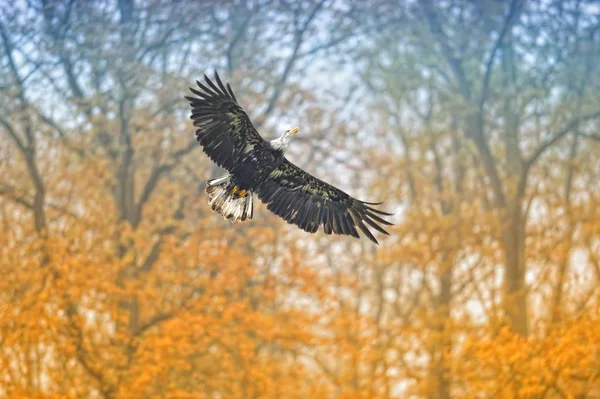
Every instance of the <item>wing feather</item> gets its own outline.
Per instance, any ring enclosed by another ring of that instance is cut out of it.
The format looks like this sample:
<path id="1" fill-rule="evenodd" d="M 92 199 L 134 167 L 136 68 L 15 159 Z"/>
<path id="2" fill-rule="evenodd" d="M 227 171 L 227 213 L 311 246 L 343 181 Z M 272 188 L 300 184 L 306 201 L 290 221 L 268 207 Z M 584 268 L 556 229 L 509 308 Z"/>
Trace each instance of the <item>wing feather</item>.
<path id="1" fill-rule="evenodd" d="M 283 163 L 271 173 L 269 177 L 260 187 L 258 191 L 258 197 L 267 205 L 267 209 L 291 223 L 308 232 L 314 233 L 322 226 L 326 234 L 339 234 L 348 235 L 359 238 L 359 230 L 374 243 L 378 243 L 376 239 L 367 226 L 383 234 L 390 235 L 381 225 L 393 225 L 377 215 L 390 215 L 390 214 L 371 207 L 381 203 L 367 203 L 356 199 L 335 187 L 311 175 L 285 159 Z"/>
<path id="2" fill-rule="evenodd" d="M 226 94 L 222 92 L 221 92 L 219 88 L 208 78 L 206 74 L 204 74 L 204 78 L 206 82 L 212 89 L 212 90 L 220 96 L 224 96 Z"/>
<path id="3" fill-rule="evenodd" d="M 226 86 L 229 94 L 233 99 L 237 104 L 237 100 L 233 92 L 229 83 L 227 83 Z"/>
<path id="4" fill-rule="evenodd" d="M 215 78 L 219 87 L 220 90 L 223 95 L 228 95 L 228 93 L 219 76 L 215 72 Z"/>
<path id="5" fill-rule="evenodd" d="M 380 226 L 372 220 L 369 218 L 365 218 L 364 221 L 370 226 L 379 232 L 386 235 L 388 235 L 390 234 L 386 231 Z"/>
<path id="6" fill-rule="evenodd" d="M 323 224 L 325 234 L 329 234 L 328 235 L 332 234 L 332 231 L 331 226 L 329 223 L 329 209 L 327 206 L 323 206 L 323 217 L 319 224 Z"/>
<path id="7" fill-rule="evenodd" d="M 225 86 L 215 71 L 216 84 L 204 74 L 204 82 L 196 81 L 199 90 L 191 87 L 190 91 L 196 96 L 184 96 L 192 108 L 191 118 L 194 122 L 193 125 L 197 127 L 196 138 L 202 147 L 204 152 L 219 166 L 231 171 L 237 158 L 248 145 L 263 146 L 266 142 L 255 129 L 246 113 L 237 102 L 229 83 Z"/>

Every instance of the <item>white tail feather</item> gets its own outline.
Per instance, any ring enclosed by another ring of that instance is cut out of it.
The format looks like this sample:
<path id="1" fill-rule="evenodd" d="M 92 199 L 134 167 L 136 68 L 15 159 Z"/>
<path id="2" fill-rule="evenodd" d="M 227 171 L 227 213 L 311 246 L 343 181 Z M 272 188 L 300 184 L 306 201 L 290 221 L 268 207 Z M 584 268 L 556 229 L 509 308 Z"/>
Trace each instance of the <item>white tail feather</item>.
<path id="1" fill-rule="evenodd" d="M 230 175 L 226 175 L 219 178 L 213 179 L 207 181 L 207 186 L 209 186 L 209 187 L 221 184 L 225 182 L 229 182 L 230 178 Z"/>
<path id="2" fill-rule="evenodd" d="M 206 191 L 208 195 L 208 201 L 214 211 L 220 214 L 225 219 L 233 221 L 244 221 L 253 217 L 253 193 L 248 191 L 244 197 L 237 196 L 232 193 L 232 188 L 230 174 L 222 177 L 208 181 Z"/>

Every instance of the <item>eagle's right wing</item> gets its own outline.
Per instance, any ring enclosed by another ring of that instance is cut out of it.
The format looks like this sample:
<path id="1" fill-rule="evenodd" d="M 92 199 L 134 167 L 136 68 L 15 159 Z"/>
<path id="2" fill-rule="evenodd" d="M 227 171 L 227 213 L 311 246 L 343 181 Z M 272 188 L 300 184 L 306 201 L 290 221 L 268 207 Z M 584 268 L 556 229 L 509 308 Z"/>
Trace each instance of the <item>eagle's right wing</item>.
<path id="1" fill-rule="evenodd" d="M 263 145 L 267 142 L 257 132 L 245 111 L 239 105 L 229 84 L 224 85 L 215 71 L 215 79 L 217 84 L 213 83 L 205 74 L 205 84 L 196 81 L 200 90 L 189 88 L 197 97 L 185 97 L 192 107 L 192 114 L 193 124 L 197 127 L 196 136 L 204 151 L 215 163 L 229 171 L 233 168 L 235 157 L 242 151 L 249 148 Z"/>
<path id="2" fill-rule="evenodd" d="M 322 224 L 325 234 L 333 233 L 353 236 L 359 238 L 357 227 L 372 241 L 377 244 L 377 241 L 366 225 L 383 234 L 390 234 L 379 225 L 393 225 L 377 215 L 389 216 L 390 214 L 371 207 L 381 203 L 370 203 L 357 200 L 339 189 L 313 176 L 287 160 L 281 165 L 272 171 L 268 178 L 260 187 L 258 191 L 258 196 L 263 203 L 267 204 L 267 209 L 291 223 L 310 233 L 315 233 Z"/>

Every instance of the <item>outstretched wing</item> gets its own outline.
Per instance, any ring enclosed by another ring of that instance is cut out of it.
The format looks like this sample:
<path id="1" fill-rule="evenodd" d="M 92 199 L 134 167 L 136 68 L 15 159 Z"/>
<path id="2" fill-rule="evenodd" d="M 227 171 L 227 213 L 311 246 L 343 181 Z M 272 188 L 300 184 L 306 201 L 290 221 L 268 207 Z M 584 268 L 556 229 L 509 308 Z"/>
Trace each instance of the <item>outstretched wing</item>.
<path id="1" fill-rule="evenodd" d="M 196 82 L 200 90 L 189 88 L 197 97 L 185 96 L 192 108 L 193 125 L 197 127 L 196 136 L 204 151 L 215 163 L 231 172 L 236 158 L 240 152 L 252 146 L 258 146 L 266 143 L 254 127 L 245 111 L 240 107 L 229 84 L 224 85 L 215 70 L 216 85 L 204 74 L 205 83 Z"/>
<path id="2" fill-rule="evenodd" d="M 267 209 L 284 219 L 289 223 L 294 224 L 308 232 L 315 233 L 322 224 L 325 234 L 333 233 L 353 236 L 359 238 L 357 227 L 371 240 L 378 245 L 377 241 L 366 225 L 384 234 L 389 235 L 380 225 L 393 225 L 377 215 L 392 215 L 376 209 L 370 205 L 378 205 L 382 203 L 370 203 L 357 200 L 339 189 L 309 174 L 286 159 L 282 165 L 272 171 L 268 178 L 260 187 L 258 191 L 258 197 L 267 205 Z"/>

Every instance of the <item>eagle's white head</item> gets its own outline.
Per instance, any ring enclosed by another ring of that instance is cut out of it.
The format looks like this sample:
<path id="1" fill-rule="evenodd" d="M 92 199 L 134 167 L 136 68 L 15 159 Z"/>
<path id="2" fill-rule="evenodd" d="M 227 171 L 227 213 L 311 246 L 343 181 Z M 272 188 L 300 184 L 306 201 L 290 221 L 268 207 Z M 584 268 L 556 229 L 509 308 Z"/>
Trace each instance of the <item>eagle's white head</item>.
<path id="1" fill-rule="evenodd" d="M 285 152 L 289 145 L 293 136 L 294 136 L 300 131 L 299 127 L 295 127 L 295 128 L 285 131 L 282 136 L 276 139 L 270 141 L 270 143 L 273 148 L 282 152 Z"/>

